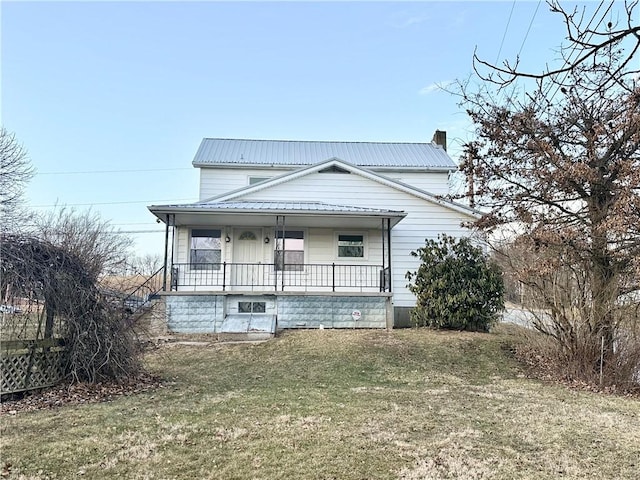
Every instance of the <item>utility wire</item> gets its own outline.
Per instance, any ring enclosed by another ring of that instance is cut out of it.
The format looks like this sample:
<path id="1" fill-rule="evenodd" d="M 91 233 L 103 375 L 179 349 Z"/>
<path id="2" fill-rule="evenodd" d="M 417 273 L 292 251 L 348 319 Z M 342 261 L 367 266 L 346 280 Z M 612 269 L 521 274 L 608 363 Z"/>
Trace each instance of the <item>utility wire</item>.
<path id="1" fill-rule="evenodd" d="M 193 201 L 192 198 L 184 198 L 186 199 L 162 200 L 145 200 L 133 201 L 111 202 L 78 203 L 61 204 L 39 205 L 30 205 L 31 208 L 46 208 L 55 207 L 78 206 L 86 206 L 109 205 L 117 205 L 136 204 L 147 203 L 152 204 L 156 204 L 160 202 L 164 202 L 189 201 Z"/>
<path id="2" fill-rule="evenodd" d="M 193 168 L 181 167 L 183 168 L 147 169 L 133 169 L 111 170 L 78 171 L 40 172 L 36 172 L 36 175 L 64 175 L 87 174 L 93 174 L 116 173 L 127 173 L 144 172 L 167 171 L 193 170 Z"/>
<path id="3" fill-rule="evenodd" d="M 513 0 L 510 13 L 500 45 L 498 53 L 496 57 L 496 60 L 495 62 L 497 65 L 500 59 L 500 56 L 504 43 L 511 20 L 514 9 L 517 0 Z"/>
<path id="4" fill-rule="evenodd" d="M 609 5 L 609 6 L 602 16 L 598 23 L 594 26 L 589 36 L 583 41 L 589 42 L 597 29 L 602 23 L 611 10 L 614 2 L 612 0 Z M 606 0 L 601 0 L 597 8 L 588 23 L 584 28 L 584 32 L 589 30 L 593 21 L 604 4 Z M 569 73 L 568 71 L 564 73 L 562 80 L 558 83 L 554 92 L 549 101 L 549 105 L 560 90 L 564 81 L 568 78 Z M 574 44 L 570 53 L 562 66 L 572 63 L 571 57 L 577 52 L 579 56 L 578 46 Z M 545 95 L 549 93 L 553 84 L 551 84 L 545 94 Z"/>
<path id="5" fill-rule="evenodd" d="M 518 57 L 519 57 L 522 51 L 529 34 L 536 16 L 542 0 L 538 0 L 538 2 L 534 13 L 530 22 L 524 38 L 521 45 L 520 49 L 518 53 Z"/>
<path id="6" fill-rule="evenodd" d="M 165 233 L 165 230 L 114 230 L 116 231 L 108 232 L 110 234 L 132 234 L 153 233 Z"/>
<path id="7" fill-rule="evenodd" d="M 126 223 L 115 223 L 111 225 L 118 226 L 123 226 L 142 225 L 147 225 L 147 226 L 156 224 L 156 222 L 130 222 Z"/>

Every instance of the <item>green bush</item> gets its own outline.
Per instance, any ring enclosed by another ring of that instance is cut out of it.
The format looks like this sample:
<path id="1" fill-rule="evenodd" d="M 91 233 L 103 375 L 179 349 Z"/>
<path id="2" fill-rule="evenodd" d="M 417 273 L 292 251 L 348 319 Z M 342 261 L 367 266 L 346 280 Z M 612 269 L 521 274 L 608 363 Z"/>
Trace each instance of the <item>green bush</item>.
<path id="1" fill-rule="evenodd" d="M 425 326 L 448 329 L 487 331 L 504 308 L 504 286 L 500 268 L 486 258 L 481 248 L 475 247 L 468 238 L 457 239 L 444 234 L 438 236 L 438 241 L 427 238 L 425 246 L 410 254 L 415 257 L 419 257 L 422 263 L 416 272 L 407 272 L 406 278 L 412 282 L 407 286 L 417 297 L 416 307 L 411 311 L 411 320 L 417 326 Z"/>

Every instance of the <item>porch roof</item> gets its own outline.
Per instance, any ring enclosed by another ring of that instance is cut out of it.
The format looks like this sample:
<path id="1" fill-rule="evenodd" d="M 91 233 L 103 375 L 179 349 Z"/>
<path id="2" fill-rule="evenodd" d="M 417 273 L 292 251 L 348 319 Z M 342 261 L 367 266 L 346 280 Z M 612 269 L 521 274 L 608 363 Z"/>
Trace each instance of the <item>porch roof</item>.
<path id="1" fill-rule="evenodd" d="M 292 226 L 325 227 L 380 228 L 382 219 L 390 219 L 392 227 L 405 217 L 407 212 L 354 206 L 337 205 L 320 202 L 312 202 L 298 201 L 294 202 L 274 201 L 223 201 L 221 202 L 200 202 L 189 204 L 165 205 L 154 205 L 147 207 L 157 218 L 166 223 L 168 216 L 173 216 L 175 226 L 212 224 L 270 226 L 276 224 L 275 216 L 285 216 L 287 225 Z"/>

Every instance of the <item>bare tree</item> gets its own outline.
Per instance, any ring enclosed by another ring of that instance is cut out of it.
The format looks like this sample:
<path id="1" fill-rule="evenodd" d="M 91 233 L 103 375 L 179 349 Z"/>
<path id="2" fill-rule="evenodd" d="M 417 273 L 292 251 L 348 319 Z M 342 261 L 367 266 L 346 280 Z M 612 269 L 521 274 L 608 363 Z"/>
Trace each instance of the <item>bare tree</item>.
<path id="1" fill-rule="evenodd" d="M 103 295 L 95 278 L 87 269 L 82 259 L 64 248 L 26 235 L 0 235 L 0 255 L 2 259 L 0 281 L 0 291 L 4 293 L 10 290 L 12 296 L 21 297 L 25 311 L 20 315 L 10 315 L 3 319 L 3 334 L 9 338 L 33 341 L 58 338 L 64 341 L 65 353 L 61 367 L 65 376 L 73 381 L 99 382 L 104 380 L 129 378 L 139 373 L 141 368 L 138 348 L 132 322 L 123 322 L 120 308 Z"/>
<path id="2" fill-rule="evenodd" d="M 640 26 L 634 12 L 638 4 L 637 0 L 631 1 L 625 0 L 623 10 L 626 17 L 615 22 L 605 20 L 615 3 L 614 0 L 607 1 L 601 0 L 594 14 L 588 20 L 584 8 L 569 10 L 562 6 L 558 0 L 548 0 L 548 4 L 551 11 L 561 16 L 565 25 L 567 43 L 560 50 L 563 60 L 562 66 L 554 68 L 548 66 L 540 72 L 527 72 L 520 69 L 520 57 L 511 62 L 507 60 L 501 65 L 496 65 L 481 59 L 475 52 L 473 59 L 474 69 L 481 79 L 504 86 L 511 84 L 520 78 L 530 78 L 540 82 L 546 79 L 553 78 L 556 83 L 563 85 L 570 85 L 570 80 L 566 75 L 576 69 L 584 67 L 589 68 L 598 62 L 598 57 L 604 53 L 617 50 L 624 53 L 616 68 L 600 79 L 603 85 L 614 83 L 625 86 L 617 80 L 624 75 L 632 76 L 640 73 L 639 62 L 632 61 L 640 48 Z M 563 79 L 567 78 L 566 84 Z"/>
<path id="3" fill-rule="evenodd" d="M 163 259 L 161 255 L 157 254 L 147 254 L 134 257 L 129 266 L 133 274 L 145 276 L 151 276 L 163 266 Z"/>
<path id="4" fill-rule="evenodd" d="M 102 219 L 99 213 L 91 210 L 80 212 L 72 208 L 63 206 L 34 217 L 33 234 L 37 238 L 63 248 L 82 260 L 91 276 L 96 279 L 103 275 L 108 275 L 115 271 L 122 270 L 130 255 L 130 248 L 133 242 L 131 238 L 112 226 L 109 221 Z"/>
<path id="5" fill-rule="evenodd" d="M 553 83 L 563 94 L 557 97 L 552 88 L 536 89 L 527 95 L 493 96 L 487 87 L 475 92 L 463 91 L 464 105 L 476 126 L 477 140 L 466 144 L 467 156 L 462 167 L 473 184 L 476 205 L 485 212 L 476 225 L 488 232 L 506 234 L 512 241 L 517 237 L 524 261 L 512 262 L 519 279 L 535 290 L 546 312 L 537 325 L 540 330 L 557 339 L 563 349 L 581 356 L 582 373 L 589 381 L 599 369 L 613 376 L 620 358 L 618 346 L 628 304 L 639 303 L 638 260 L 640 256 L 640 88 L 636 79 L 623 68 L 627 59 L 618 52 L 606 49 L 597 52 L 594 62 L 579 64 L 569 71 L 562 84 Z M 608 82 L 612 74 L 616 75 L 616 83 Z"/>
<path id="6" fill-rule="evenodd" d="M 24 189 L 29 180 L 34 176 L 34 170 L 31 164 L 26 150 L 16 139 L 14 134 L 7 131 L 4 127 L 0 127 L 0 216 L 2 220 L 0 228 L 3 232 L 16 227 L 15 223 L 20 217 L 18 210 L 21 205 Z"/>

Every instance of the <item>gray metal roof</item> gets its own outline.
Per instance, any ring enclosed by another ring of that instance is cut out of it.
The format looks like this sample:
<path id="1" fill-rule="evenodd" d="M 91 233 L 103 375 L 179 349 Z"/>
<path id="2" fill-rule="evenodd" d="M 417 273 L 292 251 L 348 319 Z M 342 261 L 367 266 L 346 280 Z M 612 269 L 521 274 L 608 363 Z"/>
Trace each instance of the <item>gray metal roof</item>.
<path id="1" fill-rule="evenodd" d="M 405 212 L 361 207 L 328 204 L 321 202 L 300 202 L 264 201 L 235 201 L 233 202 L 203 202 L 187 204 L 167 205 L 153 205 L 147 208 L 152 211 L 173 210 L 188 210 L 192 211 L 199 210 L 206 211 L 257 212 L 262 212 L 266 213 L 277 212 L 281 213 L 285 211 L 303 213 L 301 212 L 318 213 L 351 214 L 405 216 Z"/>
<path id="2" fill-rule="evenodd" d="M 299 166 L 312 165 L 333 158 L 337 158 L 361 167 L 412 168 L 420 168 L 444 170 L 455 170 L 456 165 L 444 149 L 434 143 L 346 142 L 312 141 L 266 140 L 204 138 L 192 162 L 195 167 L 218 165 L 238 165 Z"/>

